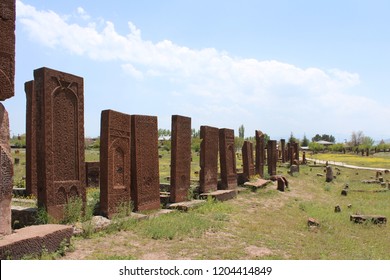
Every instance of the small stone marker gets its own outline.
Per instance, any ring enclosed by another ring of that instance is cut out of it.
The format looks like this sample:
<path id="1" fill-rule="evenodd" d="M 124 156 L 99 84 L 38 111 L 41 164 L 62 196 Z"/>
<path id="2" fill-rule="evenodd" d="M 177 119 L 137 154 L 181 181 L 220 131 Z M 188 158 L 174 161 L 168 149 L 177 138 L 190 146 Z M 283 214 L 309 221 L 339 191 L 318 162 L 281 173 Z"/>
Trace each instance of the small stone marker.
<path id="1" fill-rule="evenodd" d="M 332 182 L 334 177 L 333 175 L 333 171 L 331 166 L 327 165 L 329 166 L 326 166 L 326 182 Z"/>
<path id="2" fill-rule="evenodd" d="M 350 221 L 352 221 L 356 223 L 362 223 L 368 221 L 372 222 L 374 224 L 385 224 L 387 223 L 387 219 L 385 216 L 377 215 L 351 215 L 350 217 Z"/>

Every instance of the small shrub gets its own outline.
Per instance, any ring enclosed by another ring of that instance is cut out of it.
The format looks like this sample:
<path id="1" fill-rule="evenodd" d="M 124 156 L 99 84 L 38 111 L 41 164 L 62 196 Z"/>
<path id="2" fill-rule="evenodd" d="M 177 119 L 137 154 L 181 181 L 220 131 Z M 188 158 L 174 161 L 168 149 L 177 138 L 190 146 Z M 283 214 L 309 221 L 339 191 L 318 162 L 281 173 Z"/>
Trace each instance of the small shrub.
<path id="1" fill-rule="evenodd" d="M 67 224 L 74 224 L 82 220 L 83 212 L 83 202 L 81 198 L 81 197 L 76 196 L 78 197 L 71 197 L 68 203 L 66 205 L 65 203 L 64 212 L 64 217 L 62 221 L 62 223 Z"/>

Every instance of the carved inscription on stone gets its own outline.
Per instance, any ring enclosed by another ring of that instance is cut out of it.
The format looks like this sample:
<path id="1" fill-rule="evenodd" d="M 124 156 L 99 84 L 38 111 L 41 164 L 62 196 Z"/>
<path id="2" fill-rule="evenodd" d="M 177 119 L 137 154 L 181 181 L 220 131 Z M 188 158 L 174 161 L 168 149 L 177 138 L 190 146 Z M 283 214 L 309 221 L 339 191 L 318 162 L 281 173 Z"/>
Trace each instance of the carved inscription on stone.
<path id="1" fill-rule="evenodd" d="M 13 96 L 14 96 L 14 87 L 15 65 L 15 0 L 2 0 L 0 4 L 0 100 L 5 100 Z"/>
<path id="2" fill-rule="evenodd" d="M 34 71 L 34 89 L 36 97 L 37 114 L 36 127 L 37 154 L 36 158 L 37 162 L 38 205 L 47 209 L 49 215 L 60 220 L 63 216 L 63 207 L 73 196 L 80 196 L 85 204 L 85 188 L 86 182 L 84 156 L 84 113 L 83 78 L 47 68 L 41 68 Z"/>
<path id="3" fill-rule="evenodd" d="M 0 102 L 0 236 L 10 234 L 12 233 L 11 216 L 11 204 L 13 184 L 12 183 L 13 171 L 13 167 L 10 144 L 9 143 L 10 138 L 9 123 L 8 114 L 3 105 Z"/>
<path id="4" fill-rule="evenodd" d="M 37 112 L 38 112 L 36 91 L 34 89 L 34 81 L 30 81 L 25 83 L 26 103 L 26 191 L 27 195 L 33 195 L 37 198 L 37 144 L 38 144 L 36 139 L 37 135 Z"/>
<path id="5" fill-rule="evenodd" d="M 200 137 L 202 140 L 200 148 L 200 189 L 201 193 L 205 193 L 210 192 L 217 190 L 218 180 L 218 160 L 219 138 L 219 129 L 214 127 L 206 126 L 200 126 Z"/>
<path id="6" fill-rule="evenodd" d="M 124 204 L 129 204 L 131 200 L 131 136 L 131 116 L 126 114 L 110 110 L 104 110 L 101 115 L 100 156 L 100 170 L 101 174 L 100 193 L 100 199 L 101 211 L 103 215 L 110 217 L 118 212 L 118 207 Z"/>
<path id="7" fill-rule="evenodd" d="M 132 166 L 132 183 L 131 194 L 135 210 L 138 211 L 156 209 L 160 208 L 159 170 L 158 151 L 158 134 L 157 117 L 153 116 L 132 115 L 131 139 L 132 153 L 132 158 L 131 162 Z"/>
<path id="8" fill-rule="evenodd" d="M 221 179 L 221 189 L 235 189 L 237 186 L 237 182 L 236 161 L 235 157 L 234 136 L 234 130 L 225 128 L 219 130 L 219 145 L 220 157 Z"/>
<path id="9" fill-rule="evenodd" d="M 252 176 L 256 173 L 254 173 L 253 152 L 253 144 L 249 141 L 244 141 L 244 143 L 242 149 L 243 168 L 243 172 L 246 180 L 249 180 L 251 176 Z"/>
<path id="10" fill-rule="evenodd" d="M 179 202 L 188 200 L 188 192 L 190 185 L 191 156 L 191 118 L 177 115 L 172 115 L 172 127 L 171 131 L 172 135 L 171 140 L 171 177 L 170 200 L 172 202 Z"/>

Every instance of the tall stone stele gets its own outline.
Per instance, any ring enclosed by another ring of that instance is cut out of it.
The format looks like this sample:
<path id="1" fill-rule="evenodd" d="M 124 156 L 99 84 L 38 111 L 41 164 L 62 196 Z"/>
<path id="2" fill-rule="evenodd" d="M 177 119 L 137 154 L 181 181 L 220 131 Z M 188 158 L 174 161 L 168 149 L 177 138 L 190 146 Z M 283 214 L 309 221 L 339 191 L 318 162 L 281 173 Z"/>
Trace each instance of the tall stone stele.
<path id="1" fill-rule="evenodd" d="M 200 147 L 200 169 L 199 176 L 200 188 L 200 192 L 203 193 L 212 192 L 217 190 L 218 180 L 218 161 L 219 139 L 219 129 L 215 127 L 205 126 L 200 126 L 200 138 L 202 141 Z"/>
<path id="2" fill-rule="evenodd" d="M 171 168 L 170 177 L 171 181 L 170 194 L 170 202 L 174 203 L 188 200 L 188 193 L 190 185 L 191 165 L 191 118 L 177 115 L 172 115 L 172 126 L 171 133 L 172 131 L 171 144 Z"/>
<path id="3" fill-rule="evenodd" d="M 3 101 L 14 96 L 15 57 L 15 21 L 16 15 L 15 0 L 2 0 L 0 4 L 0 101 Z M 13 166 L 9 141 L 10 135 L 8 114 L 2 103 L 0 103 L 0 235 L 6 235 L 12 233 L 11 218 L 12 181 L 13 173 Z"/>
<path id="4" fill-rule="evenodd" d="M 36 127 L 34 127 L 36 140 L 36 160 L 37 180 L 38 206 L 45 208 L 49 215 L 58 220 L 62 220 L 64 213 L 64 207 L 73 198 L 80 197 L 85 205 L 86 197 L 86 182 L 84 152 L 84 88 L 83 78 L 70 74 L 47 68 L 41 68 L 34 71 L 34 93 L 36 97 Z"/>
<path id="5" fill-rule="evenodd" d="M 219 146 L 220 158 L 221 180 L 221 189 L 226 190 L 236 189 L 237 185 L 237 179 L 236 160 L 235 156 L 234 135 L 234 130 L 225 128 L 221 128 L 223 129 L 219 129 Z"/>

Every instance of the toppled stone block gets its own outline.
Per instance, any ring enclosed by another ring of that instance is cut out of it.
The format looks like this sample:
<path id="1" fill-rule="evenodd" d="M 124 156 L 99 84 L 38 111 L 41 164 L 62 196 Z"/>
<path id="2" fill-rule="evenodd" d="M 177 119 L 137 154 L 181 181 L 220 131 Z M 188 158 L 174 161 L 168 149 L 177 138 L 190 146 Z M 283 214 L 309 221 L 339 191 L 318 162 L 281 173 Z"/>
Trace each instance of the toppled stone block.
<path id="1" fill-rule="evenodd" d="M 313 218 L 309 218 L 307 222 L 309 228 L 310 227 L 319 227 L 320 225 L 320 224 L 317 220 Z"/>
<path id="2" fill-rule="evenodd" d="M 350 217 L 350 221 L 352 221 L 356 223 L 362 223 L 368 221 L 374 224 L 385 224 L 387 223 L 387 219 L 385 216 L 377 215 L 351 215 Z"/>
<path id="3" fill-rule="evenodd" d="M 6 236 L 0 240 L 0 259 L 20 259 L 27 255 L 40 255 L 45 249 L 49 252 L 56 252 L 64 243 L 69 244 L 73 231 L 72 226 L 52 224 L 47 224 L 45 225 L 38 225 L 27 227 L 17 230 L 12 234 Z"/>

